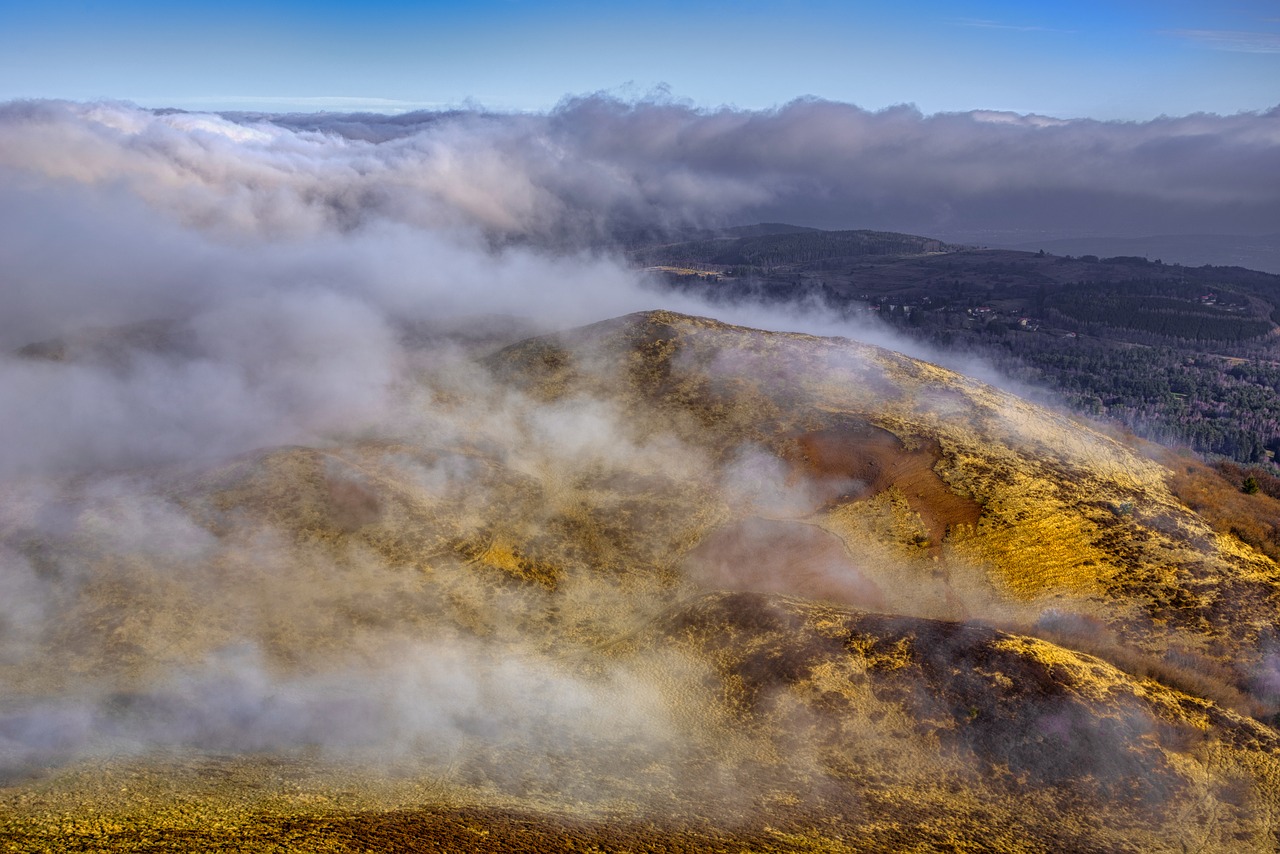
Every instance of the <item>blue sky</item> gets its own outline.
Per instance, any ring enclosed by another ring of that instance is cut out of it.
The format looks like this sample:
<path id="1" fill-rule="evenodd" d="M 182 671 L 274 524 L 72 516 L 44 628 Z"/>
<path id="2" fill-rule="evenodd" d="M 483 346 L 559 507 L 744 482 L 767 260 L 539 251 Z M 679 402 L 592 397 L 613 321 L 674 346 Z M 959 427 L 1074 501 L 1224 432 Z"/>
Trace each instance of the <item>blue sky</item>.
<path id="1" fill-rule="evenodd" d="M 1268 109 L 1280 103 L 1280 1 L 1234 0 L 1218 3 L 1177 0 L 1090 0 L 1052 5 L 924 0 L 888 3 L 696 0 L 635 3 L 505 0 L 449 2 L 228 2 L 213 4 L 117 0 L 106 2 L 0 0 L 0 98 L 124 99 L 138 104 L 212 110 L 398 110 L 477 103 L 502 110 L 545 110 L 566 96 L 607 90 L 628 98 L 663 88 L 694 105 L 765 108 L 808 95 L 874 108 L 911 102 L 928 112 L 987 109 L 1113 119 Z"/>

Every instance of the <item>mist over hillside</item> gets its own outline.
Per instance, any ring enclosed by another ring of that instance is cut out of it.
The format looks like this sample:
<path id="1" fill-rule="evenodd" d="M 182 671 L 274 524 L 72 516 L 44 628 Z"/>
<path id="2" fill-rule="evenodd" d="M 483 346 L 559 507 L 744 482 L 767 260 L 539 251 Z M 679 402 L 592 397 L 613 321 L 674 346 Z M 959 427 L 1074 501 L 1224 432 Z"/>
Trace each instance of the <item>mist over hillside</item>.
<path id="1" fill-rule="evenodd" d="M 762 223 L 749 228 L 634 237 L 627 254 L 633 263 L 661 276 L 673 293 L 698 296 L 725 307 L 755 301 L 782 307 L 809 305 L 861 327 L 860 337 L 893 330 L 892 346 L 1091 416 L 1104 417 L 1146 438 L 1269 469 L 1280 445 L 1280 385 L 1277 375 L 1276 317 L 1280 317 L 1280 276 L 1238 267 L 1193 266 L 1135 255 L 1079 256 L 956 245 L 929 238 L 876 231 L 825 231 Z"/>
<path id="2" fill-rule="evenodd" d="M 955 353 L 810 294 L 730 293 L 683 263 L 778 269 L 793 264 L 876 264 L 910 267 L 977 256 L 929 235 L 944 224 L 1210 232 L 1278 219 L 1280 190 L 1256 176 L 1280 173 L 1277 112 L 1109 123 L 978 112 L 933 115 L 807 100 L 760 112 L 583 96 L 544 114 L 210 115 L 106 103 L 10 102 L 0 109 L 0 840 L 13 850 L 295 847 L 385 851 L 437 841 L 448 850 L 563 847 L 856 851 L 893 849 L 1270 850 L 1276 839 L 1280 769 L 1280 573 L 1273 551 L 1278 499 L 1026 400 L 985 358 Z M 1241 301 L 1156 308 L 1211 331 L 1271 322 L 1260 289 Z M 1078 263 L 1020 257 L 1002 276 L 1049 276 Z M 1066 278 L 1055 311 L 1084 313 Z"/>
<path id="3" fill-rule="evenodd" d="M 400 345 L 410 373 L 384 391 L 383 406 L 284 444 L 230 456 L 96 463 L 6 478 L 0 529 L 5 575 L 0 831 L 21 850 L 64 844 L 112 851 L 156 840 L 213 849 L 291 837 L 313 847 L 352 839 L 376 849 L 428 837 L 465 851 L 466 825 L 588 839 L 613 826 L 608 849 L 626 850 L 645 838 L 689 846 L 709 835 L 763 850 L 855 851 L 922 843 L 1020 850 L 998 827 L 1045 847 L 1174 849 L 1190 833 L 1210 849 L 1268 846 L 1280 758 L 1277 637 L 1266 626 L 1280 596 L 1276 563 L 1237 537 L 1233 521 L 1198 515 L 1184 504 L 1187 490 L 1232 490 L 1205 470 L 1173 489 L 1170 468 L 1070 419 L 941 368 L 846 339 L 764 332 L 669 312 L 647 312 L 471 352 L 450 337 Z M 123 345 L 171 358 L 192 347 L 182 330 L 130 329 L 60 353 L 16 357 L 49 370 L 114 366 Z M 349 408 L 359 377 L 324 375 Z"/>

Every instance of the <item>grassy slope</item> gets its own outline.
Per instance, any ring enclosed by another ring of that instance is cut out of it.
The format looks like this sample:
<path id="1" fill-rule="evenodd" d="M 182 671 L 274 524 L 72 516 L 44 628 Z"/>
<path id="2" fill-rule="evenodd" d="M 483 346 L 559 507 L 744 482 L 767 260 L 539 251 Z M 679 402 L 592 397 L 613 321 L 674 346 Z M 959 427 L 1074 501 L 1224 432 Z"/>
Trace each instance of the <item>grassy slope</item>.
<path id="1" fill-rule="evenodd" d="M 395 768 L 348 765 L 320 756 L 191 754 L 77 762 L 0 790 L 0 850 L 238 850 L 276 844 L 297 850 L 512 850 L 531 845 L 663 850 L 1271 850 L 1280 816 L 1276 731 L 1199 697 L 1223 684 L 1169 686 L 1168 654 L 1211 663 L 1236 682 L 1262 657 L 1258 632 L 1274 617 L 1278 575 L 1273 561 L 1189 511 L 1168 488 L 1169 470 L 1074 422 L 938 368 L 849 342 L 756 332 L 655 312 L 507 348 L 489 361 L 496 374 L 546 405 L 587 395 L 621 406 L 638 446 L 674 434 L 706 464 L 651 468 L 642 454 L 574 474 L 517 466 L 486 441 L 357 444 L 331 449 L 279 449 L 170 485 L 171 492 L 222 544 L 209 577 L 235 581 L 199 598 L 167 582 L 163 556 L 95 554 L 93 543 L 25 544 L 28 551 L 80 549 L 100 581 L 67 594 L 65 630 L 40 672 L 6 671 L 6 683 L 35 694 L 87 675 L 143 684 L 166 665 L 199 660 L 253 624 L 277 673 L 301 672 L 359 641 L 360 631 L 487 638 L 515 656 L 543 655 L 580 678 L 621 667 L 678 722 L 680 751 L 598 764 L 573 751 L 532 757 L 555 767 L 530 777 L 501 771 L 529 758 L 481 740 L 460 764 Z M 739 593 L 708 592 L 689 561 L 699 544 L 765 516 L 774 524 L 821 529 L 839 538 L 843 558 L 823 538 L 798 538 L 833 573 L 855 570 L 879 591 L 878 615 L 859 608 L 866 586 L 824 587 L 825 603 L 788 595 L 796 575 L 739 579 Z M 750 445 L 777 466 L 742 475 L 817 484 L 817 490 L 761 508 L 723 478 Z M 444 465 L 465 473 L 484 504 L 438 497 L 412 474 Z M 987 624 L 1090 642 L 1122 666 Z M 289 596 L 293 606 L 232 618 L 239 596 L 250 602 Z M 290 558 L 265 573 L 255 561 L 266 538 Z M 866 472 L 897 458 L 911 461 L 877 479 Z"/>

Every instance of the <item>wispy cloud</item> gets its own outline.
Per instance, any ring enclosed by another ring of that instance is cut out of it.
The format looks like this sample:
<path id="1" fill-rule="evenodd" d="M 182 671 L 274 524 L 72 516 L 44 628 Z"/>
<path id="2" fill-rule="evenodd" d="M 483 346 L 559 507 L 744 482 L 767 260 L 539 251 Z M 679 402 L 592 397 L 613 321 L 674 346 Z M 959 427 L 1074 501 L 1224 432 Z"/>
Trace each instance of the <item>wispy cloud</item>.
<path id="1" fill-rule="evenodd" d="M 1280 33 L 1224 30 L 1196 29 L 1162 30 L 1162 34 L 1190 41 L 1215 50 L 1251 53 L 1280 53 Z"/>
<path id="2" fill-rule="evenodd" d="M 1025 32 L 1044 32 L 1071 33 L 1076 31 L 1033 25 L 1018 25 L 984 19 L 970 19 L 966 18 L 952 21 L 953 25 L 966 27 L 990 29 L 996 29 Z"/>

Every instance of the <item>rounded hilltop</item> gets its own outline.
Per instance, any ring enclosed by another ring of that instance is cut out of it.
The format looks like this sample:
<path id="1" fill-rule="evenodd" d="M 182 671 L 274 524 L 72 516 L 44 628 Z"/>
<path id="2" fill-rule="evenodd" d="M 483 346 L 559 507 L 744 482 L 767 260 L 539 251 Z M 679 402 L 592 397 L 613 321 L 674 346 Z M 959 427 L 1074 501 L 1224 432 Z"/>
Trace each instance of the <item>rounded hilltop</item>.
<path id="1" fill-rule="evenodd" d="M 1271 850 L 1280 766 L 1272 632 L 1280 578 L 1275 560 L 1181 499 L 1186 475 L 1128 442 L 955 372 L 853 340 L 757 330 L 659 309 L 512 343 L 477 359 L 422 338 L 413 394 L 378 431 L 260 450 L 216 463 L 9 486 L 0 539 L 23 560 L 47 610 L 29 618 L 1 666 L 9 691 L 0 703 L 0 835 L 10 850 L 230 850 L 282 844 L 316 850 L 515 850 L 590 844 L 601 850 L 1182 850 Z M 155 536 L 115 536 L 131 524 Z"/>

